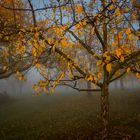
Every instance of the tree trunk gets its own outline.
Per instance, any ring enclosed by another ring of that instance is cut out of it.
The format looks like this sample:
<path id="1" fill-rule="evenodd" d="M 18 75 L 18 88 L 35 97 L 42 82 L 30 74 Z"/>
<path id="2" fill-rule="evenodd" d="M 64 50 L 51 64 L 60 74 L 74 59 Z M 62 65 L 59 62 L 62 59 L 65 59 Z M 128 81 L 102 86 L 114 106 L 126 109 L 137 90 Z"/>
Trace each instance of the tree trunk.
<path id="1" fill-rule="evenodd" d="M 108 140 L 109 138 L 109 94 L 108 85 L 106 84 L 104 84 L 102 88 L 101 95 L 101 123 L 102 131 L 100 132 L 102 132 L 101 136 L 102 138 L 100 139 L 104 140 Z"/>
<path id="2" fill-rule="evenodd" d="M 91 88 L 91 82 L 89 81 L 87 81 L 87 89 L 90 90 Z M 91 96 L 91 91 L 87 91 L 88 96 Z"/>

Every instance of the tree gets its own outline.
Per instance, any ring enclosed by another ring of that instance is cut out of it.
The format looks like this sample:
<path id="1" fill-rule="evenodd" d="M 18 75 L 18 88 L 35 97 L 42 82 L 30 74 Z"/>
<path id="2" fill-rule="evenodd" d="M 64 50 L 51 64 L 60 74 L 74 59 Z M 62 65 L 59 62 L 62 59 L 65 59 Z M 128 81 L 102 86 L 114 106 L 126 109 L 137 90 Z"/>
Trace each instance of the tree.
<path id="1" fill-rule="evenodd" d="M 18 8 L 20 8 L 25 7 L 25 3 L 23 1 L 15 0 L 3 0 L 1 1 L 0 2 L 0 54 L 1 52 L 0 61 L 0 79 L 6 78 L 15 73 L 21 72 L 31 67 L 31 65 L 30 61 L 31 61 L 29 53 L 26 51 L 25 50 L 24 42 L 22 35 L 25 27 L 26 29 L 27 27 L 26 25 L 30 26 L 30 22 L 26 19 L 29 19 L 29 14 L 22 11 L 17 11 L 13 9 Z M 22 40 L 19 45 L 17 41 L 16 41 L 19 36 L 23 39 Z M 18 47 L 14 47 L 18 45 L 20 46 Z M 23 77 L 22 73 L 20 76 Z M 13 10 L 8 10 L 11 9 Z M 28 25 L 27 23 L 28 21 Z"/>
<path id="2" fill-rule="evenodd" d="M 140 32 L 135 29 L 135 21 L 137 20 L 137 16 L 129 8 L 133 9 L 132 3 L 131 1 L 107 0 L 90 0 L 92 1 L 77 0 L 57 1 L 59 0 L 47 1 L 47 5 L 44 1 L 40 1 L 41 8 L 34 6 L 36 4 L 29 0 L 27 8 L 14 8 L 17 11 L 29 11 L 32 15 L 31 24 L 25 28 L 20 27 L 22 32 L 17 32 L 18 39 L 15 44 L 17 51 L 21 58 L 25 58 L 29 53 L 30 62 L 30 66 L 35 66 L 43 77 L 45 79 L 40 81 L 34 88 L 39 91 L 41 90 L 46 91 L 46 87 L 49 86 L 53 91 L 57 86 L 62 85 L 69 86 L 80 91 L 85 91 L 88 89 L 80 89 L 77 85 L 78 81 L 89 81 L 99 88 L 92 89 L 89 91 L 101 91 L 101 114 L 102 136 L 102 140 L 108 140 L 109 136 L 109 87 L 110 83 L 120 78 L 129 72 L 133 72 L 140 79 L 140 55 L 139 42 Z M 83 36 L 88 34 L 91 32 L 90 44 L 82 38 Z M 93 67 L 89 69 L 89 57 Z M 52 72 L 48 74 L 48 68 L 53 68 Z M 6 9 L 13 10 L 13 8 L 5 7 Z M 21 61 L 25 64 L 29 63 L 26 61 Z M 20 68 L 19 64 L 16 68 Z M 22 50 L 24 45 L 24 51 Z"/>

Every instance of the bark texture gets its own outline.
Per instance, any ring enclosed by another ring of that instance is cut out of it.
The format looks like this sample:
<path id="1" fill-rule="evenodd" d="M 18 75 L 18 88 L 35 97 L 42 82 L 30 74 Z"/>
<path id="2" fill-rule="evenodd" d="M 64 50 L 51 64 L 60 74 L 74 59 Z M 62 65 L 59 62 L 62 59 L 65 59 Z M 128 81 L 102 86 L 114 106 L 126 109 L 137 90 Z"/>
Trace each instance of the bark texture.
<path id="1" fill-rule="evenodd" d="M 104 84 L 106 85 L 103 85 L 101 93 L 101 124 L 102 130 L 101 139 L 104 140 L 108 140 L 109 138 L 109 94 L 108 85 Z"/>

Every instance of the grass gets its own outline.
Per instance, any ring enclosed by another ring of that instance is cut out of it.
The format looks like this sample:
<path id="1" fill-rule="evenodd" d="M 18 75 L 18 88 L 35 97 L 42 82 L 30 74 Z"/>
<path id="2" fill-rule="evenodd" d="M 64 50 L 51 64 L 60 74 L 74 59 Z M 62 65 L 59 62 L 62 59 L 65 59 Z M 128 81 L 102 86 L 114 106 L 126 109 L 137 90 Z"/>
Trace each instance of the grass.
<path id="1" fill-rule="evenodd" d="M 0 106 L 0 140 L 89 140 L 100 139 L 100 102 L 99 104 L 100 98 L 100 93 L 93 93 L 92 97 L 87 97 L 85 93 L 80 93 L 74 92 L 72 93 L 58 93 L 54 95 L 50 96 L 27 97 L 23 97 L 19 99 L 14 102 L 8 104 L 4 104 Z M 111 91 L 110 98 L 110 136 L 112 140 L 114 139 L 118 140 L 124 138 L 140 140 L 140 90 L 135 90 L 123 91 L 117 90 L 119 91 Z"/>

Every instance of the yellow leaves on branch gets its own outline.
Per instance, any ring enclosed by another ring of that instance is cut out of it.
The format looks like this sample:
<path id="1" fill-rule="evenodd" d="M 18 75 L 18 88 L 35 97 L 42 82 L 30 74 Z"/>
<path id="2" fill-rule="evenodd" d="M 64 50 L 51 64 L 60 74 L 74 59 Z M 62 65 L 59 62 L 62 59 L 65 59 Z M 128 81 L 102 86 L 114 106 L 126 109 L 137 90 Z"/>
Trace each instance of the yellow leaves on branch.
<path id="1" fill-rule="evenodd" d="M 56 86 L 57 86 L 60 81 L 61 79 L 62 81 L 62 79 L 65 75 L 65 73 L 63 69 L 61 73 L 58 77 L 57 79 L 53 84 L 52 91 L 53 93 Z"/>
<path id="2" fill-rule="evenodd" d="M 20 45 L 19 43 L 16 47 L 16 51 L 20 54 L 21 54 L 21 55 L 25 53 L 26 49 L 25 45 Z"/>
<path id="3" fill-rule="evenodd" d="M 57 36 L 62 36 L 63 33 L 63 30 L 62 29 L 65 28 L 62 26 L 62 27 L 55 27 L 54 31 L 55 30 Z M 63 27 L 63 28 L 62 28 Z"/>
<path id="4" fill-rule="evenodd" d="M 76 24 L 74 28 L 74 31 L 73 32 L 76 33 L 77 31 L 80 31 L 80 29 L 82 29 L 85 28 L 85 26 L 87 24 L 87 19 L 85 19 Z M 81 31 L 82 34 L 82 31 Z M 95 30 L 93 29 L 93 30 Z M 94 31 L 93 31 L 94 32 Z"/>
<path id="5" fill-rule="evenodd" d="M 108 53 L 106 51 L 103 55 L 104 59 L 105 57 L 105 62 L 111 61 L 109 60 L 111 59 Z"/>
<path id="6" fill-rule="evenodd" d="M 72 66 L 68 61 L 68 66 L 67 64 L 68 70 L 68 76 L 71 78 L 73 78 L 73 75 Z"/>
<path id="7" fill-rule="evenodd" d="M 112 68 L 112 64 L 110 63 L 106 65 L 106 69 L 109 73 L 110 72 Z"/>
<path id="8" fill-rule="evenodd" d="M 121 62 L 124 62 L 125 59 L 123 55 L 122 54 L 123 50 L 124 52 L 125 50 L 123 46 L 120 47 L 115 50 L 115 55 L 119 58 Z"/>
<path id="9" fill-rule="evenodd" d="M 40 80 L 39 80 L 37 84 L 34 84 L 32 88 L 39 93 L 38 94 L 38 95 L 42 95 L 40 93 L 41 91 L 44 92 L 48 93 L 47 89 L 48 81 Z"/>

